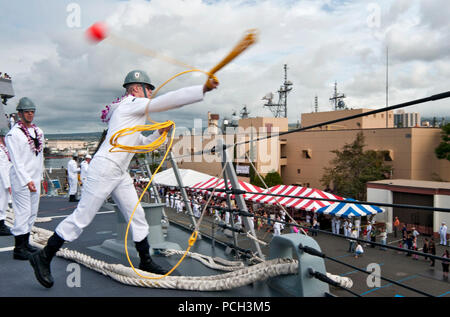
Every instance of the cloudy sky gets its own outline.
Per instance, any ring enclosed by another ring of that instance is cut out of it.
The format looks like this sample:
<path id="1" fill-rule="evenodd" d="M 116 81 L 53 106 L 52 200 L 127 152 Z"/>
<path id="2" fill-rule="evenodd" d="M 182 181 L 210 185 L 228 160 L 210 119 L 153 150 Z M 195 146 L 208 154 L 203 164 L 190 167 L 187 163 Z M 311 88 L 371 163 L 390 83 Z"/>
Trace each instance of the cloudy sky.
<path id="1" fill-rule="evenodd" d="M 230 117 L 233 111 L 239 112 L 245 104 L 253 116 L 271 116 L 271 112 L 263 106 L 262 97 L 272 91 L 275 95 L 274 102 L 278 101 L 276 93 L 284 79 L 283 65 L 288 64 L 288 78 L 293 84 L 293 89 L 288 98 L 288 116 L 291 123 L 298 122 L 301 113 L 313 111 L 314 97 L 318 95 L 319 111 L 333 110 L 329 99 L 333 92 L 333 85 L 337 80 L 339 91 L 348 95 L 345 100 L 348 107 L 377 109 L 385 106 L 386 48 L 389 47 L 389 105 L 420 98 L 449 90 L 450 66 L 450 29 L 448 19 L 450 12 L 450 0 L 398 0 L 394 1 L 324 0 L 156 0 L 147 1 L 81 0 L 76 1 L 54 0 L 0 0 L 0 71 L 11 74 L 16 95 L 5 108 L 6 113 L 14 112 L 19 99 L 25 95 L 34 100 L 38 108 L 35 121 L 47 133 L 97 132 L 105 128 L 99 117 L 104 106 L 123 94 L 122 83 L 127 72 L 133 69 L 142 69 L 147 71 L 155 85 L 159 85 L 172 76 L 187 69 L 156 58 L 136 53 L 108 39 L 95 45 L 86 40 L 84 31 L 96 21 L 106 21 L 112 34 L 203 70 L 209 70 L 225 56 L 248 29 L 258 29 L 259 42 L 216 74 L 221 84 L 217 90 L 208 94 L 203 102 L 165 113 L 155 114 L 152 118 L 157 121 L 174 120 L 177 126 L 192 127 L 195 118 L 206 119 L 206 112 L 220 113 L 221 118 Z M 450 116 L 450 99 L 407 108 L 404 110 L 420 112 L 424 116 Z M 178 78 L 168 84 L 160 93 L 188 85 L 201 84 L 205 81 L 205 74 L 193 73 Z"/>

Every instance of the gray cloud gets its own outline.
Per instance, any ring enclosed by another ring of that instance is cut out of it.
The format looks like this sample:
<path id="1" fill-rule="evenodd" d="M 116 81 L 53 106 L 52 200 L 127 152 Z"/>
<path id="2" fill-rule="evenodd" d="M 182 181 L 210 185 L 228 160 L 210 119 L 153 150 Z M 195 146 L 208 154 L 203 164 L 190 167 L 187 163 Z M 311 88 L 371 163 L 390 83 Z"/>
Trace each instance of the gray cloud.
<path id="1" fill-rule="evenodd" d="M 294 83 L 289 99 L 289 122 L 296 122 L 302 112 L 311 112 L 315 95 L 319 96 L 319 110 L 327 111 L 332 109 L 328 99 L 332 93 L 334 80 L 338 81 L 339 89 L 347 94 L 347 104 L 352 107 L 384 107 L 385 48 L 388 43 L 390 52 L 390 99 L 392 103 L 424 97 L 428 94 L 449 90 L 446 84 L 449 74 L 449 33 L 443 12 L 450 8 L 448 1 L 377 1 L 381 14 L 381 24 L 376 28 L 368 26 L 369 6 L 374 1 L 207 1 L 156 0 L 148 1 L 77 1 L 81 6 L 82 28 L 69 28 L 66 24 L 68 1 L 30 1 L 30 6 L 24 10 L 24 1 L 10 2 L 0 0 L 3 8 L 15 12 L 14 16 L 0 22 L 3 31 L 0 37 L 1 43 L 7 43 L 8 50 L 0 51 L 1 68 L 13 75 L 16 96 L 4 110 L 12 112 L 18 99 L 23 96 L 30 96 L 39 106 L 35 121 L 48 133 L 101 131 L 105 126 L 99 119 L 101 109 L 123 93 L 122 82 L 127 71 L 137 68 L 146 70 L 157 86 L 175 74 L 186 69 L 148 56 L 137 54 L 113 43 L 110 38 L 94 46 L 85 40 L 84 30 L 95 21 L 106 21 L 115 35 L 136 42 L 145 47 L 203 70 L 208 70 L 223 58 L 249 28 L 258 28 L 260 36 L 259 42 L 217 74 L 221 84 L 218 90 L 208 94 L 203 102 L 173 111 L 152 116 L 153 120 L 174 120 L 177 126 L 192 126 L 194 118 L 206 119 L 207 111 L 230 117 L 233 111 L 239 111 L 245 104 L 253 116 L 270 116 L 261 99 L 268 92 L 276 93 L 283 80 L 283 64 L 289 64 L 288 78 Z M 197 74 L 186 74 L 169 83 L 161 92 L 204 82 L 206 76 Z M 415 107 L 426 114 L 447 113 L 448 102 L 444 101 L 427 107 Z M 14 20 L 25 21 L 18 24 Z"/>

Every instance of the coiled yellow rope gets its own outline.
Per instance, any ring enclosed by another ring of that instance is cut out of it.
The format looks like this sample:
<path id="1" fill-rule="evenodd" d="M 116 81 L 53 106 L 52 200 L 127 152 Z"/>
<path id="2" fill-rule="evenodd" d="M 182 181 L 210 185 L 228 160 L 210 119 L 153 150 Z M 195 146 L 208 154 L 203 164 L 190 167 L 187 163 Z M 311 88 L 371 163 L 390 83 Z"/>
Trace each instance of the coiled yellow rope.
<path id="1" fill-rule="evenodd" d="M 131 215 L 127 225 L 124 244 L 128 262 L 135 273 L 139 276 L 146 279 L 161 279 L 171 274 L 182 262 L 195 242 L 198 236 L 199 222 L 188 241 L 188 247 L 184 254 L 174 267 L 167 273 L 159 277 L 145 276 L 139 273 L 133 265 L 130 259 L 128 251 L 127 242 L 129 229 L 135 212 L 145 194 L 153 180 L 153 177 L 156 175 L 166 159 L 169 152 L 172 146 L 175 133 L 175 123 L 171 120 L 161 123 L 156 122 L 151 119 L 148 114 L 149 110 L 147 104 L 146 114 L 148 121 L 152 123 L 148 125 L 141 125 L 119 130 L 111 137 L 110 141 L 111 147 L 110 152 L 148 153 L 155 150 L 165 143 L 168 135 L 168 131 L 164 131 L 156 140 L 147 145 L 129 146 L 120 144 L 118 141 L 122 136 L 130 135 L 137 132 L 149 131 L 153 131 L 165 128 L 172 127 L 172 132 L 170 138 L 169 144 L 163 158 L 142 193 Z M 184 74 L 192 72 L 201 72 L 208 75 L 207 87 L 212 88 L 209 79 L 212 78 L 217 81 L 217 79 L 214 74 L 249 47 L 256 42 L 256 30 L 249 30 L 244 37 L 223 60 L 208 72 L 197 69 L 192 69 L 184 71 L 170 78 L 155 90 L 151 97 L 156 95 L 159 90 L 172 80 Z"/>

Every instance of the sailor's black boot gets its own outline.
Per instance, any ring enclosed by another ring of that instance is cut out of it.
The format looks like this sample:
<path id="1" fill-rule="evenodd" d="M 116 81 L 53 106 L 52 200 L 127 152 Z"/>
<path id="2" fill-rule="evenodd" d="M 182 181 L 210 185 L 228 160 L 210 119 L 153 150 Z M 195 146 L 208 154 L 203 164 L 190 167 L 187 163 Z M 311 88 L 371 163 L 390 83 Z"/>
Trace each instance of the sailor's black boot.
<path id="1" fill-rule="evenodd" d="M 49 238 L 46 246 L 41 250 L 34 253 L 30 255 L 29 260 L 34 270 L 35 275 L 37 279 L 44 287 L 49 288 L 53 286 L 54 282 L 53 278 L 51 274 L 50 265 L 51 261 L 54 256 L 64 243 L 64 240 L 55 233 Z"/>
<path id="2" fill-rule="evenodd" d="M 9 227 L 4 224 L 4 220 L 0 220 L 0 236 L 9 236 L 13 234 L 11 233 Z"/>
<path id="3" fill-rule="evenodd" d="M 26 233 L 28 234 L 25 234 L 25 247 L 26 249 L 30 254 L 36 252 L 38 249 L 29 244 L 29 241 L 30 233 Z"/>
<path id="4" fill-rule="evenodd" d="M 19 235 L 14 237 L 15 239 L 15 247 L 13 251 L 13 259 L 20 260 L 28 260 L 28 258 L 30 254 L 28 250 L 27 251 L 25 241 L 26 237 L 26 233 L 25 235 Z"/>
<path id="5" fill-rule="evenodd" d="M 150 255 L 149 250 L 150 252 L 150 247 L 148 243 L 147 236 L 145 239 L 139 242 L 135 242 L 136 250 L 138 251 L 140 259 L 139 269 L 145 271 L 152 273 L 163 275 L 167 273 L 168 271 L 157 264 L 153 261 Z"/>

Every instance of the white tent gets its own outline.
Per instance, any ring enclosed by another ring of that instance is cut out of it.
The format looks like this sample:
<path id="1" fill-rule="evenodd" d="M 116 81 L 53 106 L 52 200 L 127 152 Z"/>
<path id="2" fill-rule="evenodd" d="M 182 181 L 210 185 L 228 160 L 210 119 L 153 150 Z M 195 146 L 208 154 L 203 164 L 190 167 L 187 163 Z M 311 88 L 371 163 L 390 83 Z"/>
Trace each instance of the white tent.
<path id="1" fill-rule="evenodd" d="M 213 176 L 193 170 L 189 169 L 179 169 L 180 175 L 184 186 L 192 186 L 200 182 L 206 181 Z M 179 186 L 172 167 L 156 174 L 153 181 L 156 184 L 168 186 Z"/>

